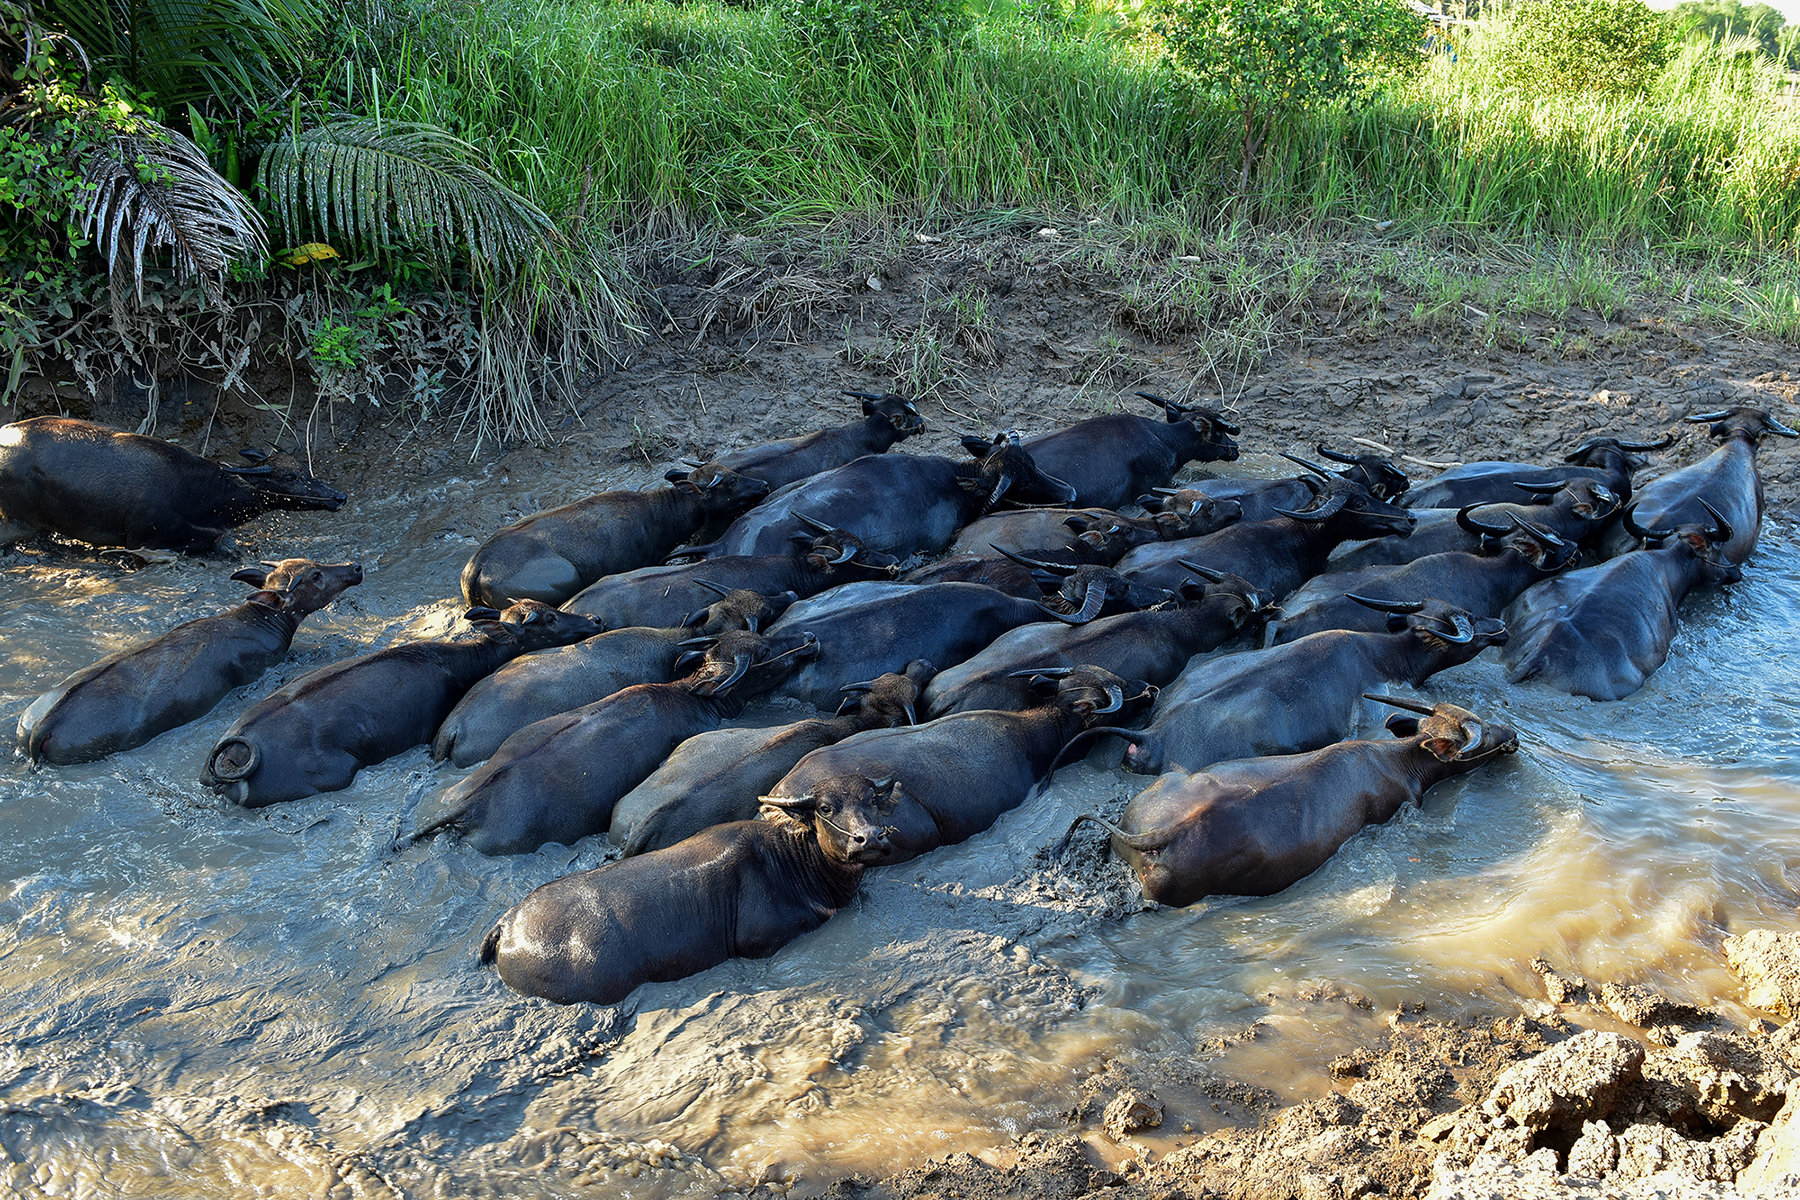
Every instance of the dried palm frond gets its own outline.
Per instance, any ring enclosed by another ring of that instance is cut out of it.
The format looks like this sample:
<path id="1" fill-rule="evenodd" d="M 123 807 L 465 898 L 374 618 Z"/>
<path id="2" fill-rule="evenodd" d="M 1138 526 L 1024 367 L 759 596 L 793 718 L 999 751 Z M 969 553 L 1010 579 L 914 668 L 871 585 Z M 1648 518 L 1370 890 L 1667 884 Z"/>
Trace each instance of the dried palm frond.
<path id="1" fill-rule="evenodd" d="M 403 245 L 428 253 L 440 266 L 448 267 L 465 246 L 473 273 L 487 281 L 521 276 L 537 259 L 541 248 L 562 239 L 548 215 L 472 162 L 475 148 L 436 126 L 415 123 L 347 118 L 285 138 L 270 147 L 261 161 L 258 178 L 288 239 L 294 243 L 314 234 L 329 242 L 367 247 L 383 254 Z"/>
<path id="2" fill-rule="evenodd" d="M 84 176 L 93 189 L 77 213 L 84 232 L 90 233 L 113 275 L 115 303 L 123 280 L 132 279 L 140 301 L 147 250 L 170 246 L 178 280 L 198 279 L 215 300 L 219 294 L 218 284 L 232 261 L 243 259 L 259 262 L 267 257 L 266 223 L 247 197 L 213 170 L 201 150 L 174 130 L 159 128 L 153 133 L 115 133 L 104 148 L 84 164 Z"/>

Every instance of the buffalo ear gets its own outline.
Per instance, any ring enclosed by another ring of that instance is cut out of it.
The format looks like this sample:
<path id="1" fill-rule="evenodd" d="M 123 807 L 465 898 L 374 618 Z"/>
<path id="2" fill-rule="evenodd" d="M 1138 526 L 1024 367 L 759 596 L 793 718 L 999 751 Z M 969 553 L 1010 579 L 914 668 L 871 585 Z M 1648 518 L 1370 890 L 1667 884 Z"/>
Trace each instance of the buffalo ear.
<path id="1" fill-rule="evenodd" d="M 676 483 L 681 481 L 687 477 L 687 471 L 684 469 L 672 469 L 664 473 L 664 479 L 671 483 Z"/>
<path id="2" fill-rule="evenodd" d="M 678 657 L 674 665 L 676 671 L 681 672 L 701 664 L 705 659 L 705 652 L 701 650 L 689 650 Z"/>
<path id="3" fill-rule="evenodd" d="M 977 458 L 984 458 L 994 449 L 992 441 L 977 435 L 962 435 L 959 440 L 961 445 L 968 453 Z"/>
<path id="4" fill-rule="evenodd" d="M 1416 717 L 1400 715 L 1396 714 L 1388 718 L 1385 723 L 1386 728 L 1397 738 L 1409 738 L 1416 735 L 1418 731 L 1419 722 Z"/>
<path id="5" fill-rule="evenodd" d="M 285 610 L 287 599 L 282 593 L 264 590 L 257 590 L 245 598 L 247 602 L 261 605 L 279 611 Z"/>
<path id="6" fill-rule="evenodd" d="M 1450 762 L 1458 760 L 1463 746 L 1453 738 L 1437 737 L 1425 739 L 1421 747 L 1441 761 Z"/>
<path id="7" fill-rule="evenodd" d="M 269 456 L 266 452 L 254 447 L 247 447 L 240 450 L 240 455 L 253 464 L 259 464 L 265 462 Z"/>
<path id="8" fill-rule="evenodd" d="M 464 620 L 471 622 L 493 621 L 499 619 L 501 612 L 491 607 L 481 606 L 468 608 L 463 615 Z"/>
<path id="9" fill-rule="evenodd" d="M 884 814 L 894 808 L 902 797 L 902 789 L 897 775 L 891 775 L 881 780 L 870 782 L 878 808 Z"/>
<path id="10" fill-rule="evenodd" d="M 230 578 L 235 581 L 241 582 L 257 588 L 262 588 L 266 582 L 269 572 L 260 568 L 246 568 L 233 574 Z"/>

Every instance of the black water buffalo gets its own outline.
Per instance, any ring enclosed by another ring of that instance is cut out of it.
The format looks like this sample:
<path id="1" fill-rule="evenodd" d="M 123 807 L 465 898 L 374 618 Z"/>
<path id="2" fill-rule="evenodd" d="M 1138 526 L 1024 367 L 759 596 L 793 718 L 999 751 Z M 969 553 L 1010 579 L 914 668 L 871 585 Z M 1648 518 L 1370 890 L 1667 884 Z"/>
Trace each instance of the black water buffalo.
<path id="1" fill-rule="evenodd" d="M 838 428 L 818 430 L 804 436 L 758 445 L 719 456 L 695 470 L 723 468 L 767 483 L 771 491 L 867 455 L 884 453 L 897 443 L 925 430 L 925 421 L 911 402 L 897 395 L 848 391 L 844 394 L 861 400 L 864 419 Z M 671 472 L 669 479 L 694 477 L 686 472 Z"/>
<path id="2" fill-rule="evenodd" d="M 1039 471 L 1014 434 L 1001 434 L 972 462 L 958 462 L 935 456 L 896 454 L 871 455 L 783 488 L 733 523 L 717 542 L 683 549 L 681 556 L 711 558 L 729 555 L 767 555 L 785 552 L 793 536 L 819 524 L 852 532 L 870 549 L 904 558 L 918 551 L 935 552 L 947 546 L 961 527 L 985 513 L 1004 497 L 1038 503 L 1067 504 L 1073 489 Z"/>
<path id="3" fill-rule="evenodd" d="M 1032 600 L 1010 596 L 983 585 L 954 582 L 923 585 L 852 583 L 794 605 L 770 629 L 771 634 L 806 631 L 817 637 L 820 653 L 776 689 L 776 694 L 795 697 L 827 711 L 836 708 L 844 685 L 904 669 L 906 663 L 923 658 L 942 667 L 960 663 L 1008 630 L 1047 617 L 1042 607 Z"/>
<path id="4" fill-rule="evenodd" d="M 676 845 L 542 884 L 504 915 L 484 939 L 479 956 L 515 991 L 560 1002 L 615 1003 L 643 983 L 681 979 L 735 957 L 766 957 L 799 936 L 819 927 L 855 895 L 865 865 L 883 862 L 890 850 L 883 828 L 893 805 L 892 781 L 840 780 L 812 795 L 770 802 L 768 820 L 741 821 L 714 827 Z"/>
<path id="5" fill-rule="evenodd" d="M 1138 395 L 1164 410 L 1164 420 L 1119 413 L 1089 419 L 1060 430 L 1028 439 L 1023 445 L 1040 470 L 1069 483 L 1074 490 L 1073 506 L 1117 508 L 1153 485 L 1167 482 L 1176 470 L 1189 461 L 1232 461 L 1238 457 L 1238 446 L 1231 436 L 1240 430 L 1212 409 L 1175 403 L 1141 391 Z"/>
<path id="6" fill-rule="evenodd" d="M 1160 687 L 1177 677 L 1191 656 L 1210 651 L 1244 632 L 1268 605 L 1270 597 L 1240 578 L 1204 572 L 1211 582 L 1201 590 L 1190 586 L 1184 598 L 1146 611 L 1125 613 L 1080 625 L 1033 624 L 1006 632 L 974 657 L 937 675 L 925 691 L 924 709 L 933 717 L 977 709 L 1019 710 L 1030 702 L 1030 667 L 1092 665 Z"/>
<path id="7" fill-rule="evenodd" d="M 1040 574 L 1001 555 L 991 554 L 982 556 L 960 555 L 945 558 L 914 568 L 900 576 L 896 582 L 915 586 L 951 582 L 980 584 L 1018 598 L 1041 600 L 1045 595 L 1044 587 L 1039 581 Z"/>
<path id="8" fill-rule="evenodd" d="M 1283 616 L 1268 626 L 1267 643 L 1275 646 L 1328 629 L 1373 630 L 1384 626 L 1382 613 L 1366 601 L 1409 601 L 1420 596 L 1431 596 L 1481 617 L 1498 617 L 1524 589 L 1574 564 L 1580 555 L 1577 546 L 1508 512 L 1512 528 L 1479 525 L 1467 509 L 1458 518 L 1484 535 L 1479 552 L 1451 551 L 1402 564 L 1369 566 L 1317 576 L 1282 603 Z"/>
<path id="9" fill-rule="evenodd" d="M 1192 562 L 1245 579 L 1281 598 L 1323 569 L 1333 548 L 1344 541 L 1394 533 L 1404 537 L 1415 525 L 1410 513 L 1372 495 L 1360 482 L 1338 476 L 1317 465 L 1295 459 L 1314 473 L 1303 481 L 1314 501 L 1306 510 L 1280 510 L 1277 516 L 1262 521 L 1240 521 L 1204 537 L 1139 546 L 1118 562 L 1118 571 L 1149 587 L 1176 590 L 1190 572 Z"/>
<path id="10" fill-rule="evenodd" d="M 1408 506 L 1416 510 L 1430 508 L 1459 509 L 1471 504 L 1502 503 L 1516 499 L 1516 482 L 1561 482 L 1578 478 L 1595 478 L 1625 502 L 1631 498 L 1633 473 L 1644 464 L 1633 452 L 1663 450 L 1673 443 L 1672 435 L 1656 442 L 1626 441 L 1608 436 L 1589 438 L 1564 458 L 1564 466 L 1551 466 L 1492 460 L 1463 463 L 1413 487 L 1406 495 Z"/>
<path id="11" fill-rule="evenodd" d="M 1432 786 L 1518 749 L 1515 731 L 1448 703 L 1430 706 L 1370 694 L 1369 698 L 1424 715 L 1423 721 L 1395 716 L 1386 724 L 1397 740 L 1348 740 L 1313 752 L 1217 763 L 1202 772 L 1165 774 L 1130 802 L 1118 827 L 1089 815 L 1076 820 L 1098 823 L 1112 832 L 1112 845 L 1139 877 L 1146 897 L 1159 903 L 1183 907 L 1210 895 L 1271 895 L 1317 871 L 1352 836 L 1367 825 L 1386 822 L 1408 801 L 1417 803 Z"/>
<path id="12" fill-rule="evenodd" d="M 1731 583 L 1742 579 L 1742 569 L 1722 556 L 1721 548 L 1730 543 L 1734 530 L 1704 499 L 1698 501 L 1714 518 L 1708 524 L 1645 530 L 1626 512 L 1626 529 L 1644 540 L 1644 547 L 1592 567 L 1547 579 L 1526 590 L 1506 613 L 1514 637 L 1502 655 L 1513 683 L 1537 681 L 1566 692 L 1599 700 L 1619 700 L 1634 693 L 1665 662 L 1675 631 L 1679 606 L 1689 590 L 1702 583 Z"/>
<path id="13" fill-rule="evenodd" d="M 1537 502 L 1471 505 L 1480 512 L 1479 524 L 1472 526 L 1460 517 L 1462 511 L 1434 510 L 1414 511 L 1420 522 L 1408 538 L 1384 537 L 1345 549 L 1330 562 L 1333 572 L 1368 566 L 1400 564 L 1431 555 L 1455 551 L 1478 552 L 1483 537 L 1508 529 L 1508 514 L 1516 515 L 1538 529 L 1546 530 L 1571 543 L 1588 544 L 1597 539 L 1621 510 L 1621 497 L 1605 484 L 1588 477 L 1556 482 L 1513 484 L 1517 495 L 1537 495 Z"/>
<path id="14" fill-rule="evenodd" d="M 1106 566 L 1091 564 L 1075 566 L 1003 552 L 1004 557 L 1030 570 L 1045 595 L 1044 612 L 1055 619 L 1071 625 L 1085 624 L 1103 615 L 1111 616 L 1146 608 L 1175 599 L 1177 594 L 1174 590 L 1149 587 Z"/>
<path id="15" fill-rule="evenodd" d="M 1050 555 L 1069 562 L 1112 565 L 1132 547 L 1162 539 L 1163 531 L 1152 519 L 1127 517 L 1104 509 L 1073 509 L 1051 508 L 999 512 L 973 522 L 962 529 L 946 553 L 952 556 L 984 556 L 998 550 L 1036 556 Z M 1210 532 L 1235 518 L 1235 513 L 1189 536 Z"/>
<path id="16" fill-rule="evenodd" d="M 231 578 L 257 588 L 244 603 L 223 613 L 181 624 L 155 640 L 108 656 L 70 675 L 27 707 L 18 722 L 18 746 L 27 759 L 65 765 L 91 761 L 144 744 L 156 735 L 202 717 L 227 693 L 260 677 L 269 667 L 285 657 L 300 622 L 363 579 L 359 564 L 322 565 L 301 558 L 238 571 Z"/>
<path id="17" fill-rule="evenodd" d="M 313 477 L 303 462 L 292 454 L 244 449 L 247 466 L 227 468 L 165 441 L 70 418 L 43 416 L 0 426 L 0 548 L 40 533 L 51 533 L 97 546 L 171 549 L 196 554 L 206 551 L 230 529 L 270 510 L 338 510 L 347 497 Z"/>
<path id="18" fill-rule="evenodd" d="M 461 575 L 463 597 L 472 605 L 501 605 L 528 598 L 559 606 L 601 577 L 657 563 L 712 518 L 740 513 L 769 492 L 766 482 L 709 467 L 666 487 L 642 491 L 609 491 L 526 517 L 495 532 L 474 552 Z"/>
<path id="19" fill-rule="evenodd" d="M 770 597 L 747 591 L 730 591 L 714 584 L 720 600 L 689 615 L 681 626 L 665 628 L 631 627 L 606 632 L 572 645 L 540 651 L 515 659 L 471 687 L 441 725 L 433 742 L 433 759 L 465 767 L 486 759 L 514 732 L 538 720 L 597 701 L 634 684 L 672 682 L 681 672 L 678 662 L 703 639 L 736 629 L 760 630 L 796 599 L 791 593 Z"/>
<path id="20" fill-rule="evenodd" d="M 899 802 L 888 820 L 893 852 L 887 863 L 902 863 L 940 846 L 959 843 L 989 828 L 1000 815 L 1020 805 L 1049 770 L 1070 738 L 1106 715 L 1139 709 L 1155 696 L 1155 688 L 1094 667 L 1048 667 L 1034 675 L 1034 684 L 1047 700 L 1021 712 L 985 710 L 955 713 L 914 727 L 868 731 L 806 755 L 771 791 L 774 797 L 795 797 L 820 791 L 832 780 L 848 777 L 896 777 Z"/>
<path id="21" fill-rule="evenodd" d="M 1267 479 L 1232 477 L 1194 481 L 1177 488 L 1155 488 L 1152 494 L 1138 497 L 1139 505 L 1165 514 L 1186 510 L 1200 500 L 1236 504 L 1242 521 L 1267 520 L 1285 509 L 1299 509 L 1311 503 L 1315 494 L 1304 478 Z M 1337 475 L 1364 486 L 1377 500 L 1394 501 L 1408 490 L 1408 477 L 1387 459 L 1374 455 L 1349 455 L 1337 452 L 1321 443 L 1316 447 L 1323 457 L 1351 465 Z M 1321 470 L 1316 464 L 1308 464 L 1309 470 Z M 1203 529 L 1186 536 L 1199 536 Z"/>
<path id="22" fill-rule="evenodd" d="M 838 715 L 765 728 L 726 728 L 701 733 L 682 742 L 660 767 L 616 804 L 609 836 L 628 856 L 665 848 L 712 826 L 755 817 L 761 798 L 808 753 L 866 730 L 916 724 L 919 693 L 934 672 L 930 663 L 920 660 L 909 664 L 905 673 L 889 673 L 871 681 L 850 685 Z"/>
<path id="23" fill-rule="evenodd" d="M 850 532 L 828 528 L 801 514 L 800 521 L 817 526 L 817 532 L 793 535 L 788 552 L 765 556 L 724 556 L 698 562 L 646 567 L 601 578 L 563 605 L 564 610 L 595 616 L 614 629 L 636 626 L 661 627 L 676 625 L 690 612 L 709 603 L 715 585 L 769 595 L 790 592 L 804 598 L 846 582 L 894 578 L 895 556 L 870 551 Z"/>
<path id="24" fill-rule="evenodd" d="M 199 781 L 241 806 L 258 807 L 349 787 L 358 771 L 430 740 L 454 705 L 475 682 L 519 655 L 601 634 L 603 627 L 589 618 L 560 612 L 538 601 L 522 601 L 501 612 L 478 606 L 465 614 L 472 628 L 450 637 L 409 642 L 322 668 L 271 694 L 242 714 L 210 753 Z"/>
<path id="25" fill-rule="evenodd" d="M 1122 765 L 1136 773 L 1155 774 L 1169 769 L 1198 770 L 1216 761 L 1309 751 L 1342 739 L 1353 728 L 1358 694 L 1386 682 L 1418 686 L 1438 672 L 1469 661 L 1488 646 L 1505 644 L 1508 632 L 1499 620 L 1473 617 L 1460 608 L 1434 600 L 1390 604 L 1384 632 L 1330 630 L 1270 649 L 1244 652 L 1192 663 L 1162 692 L 1148 725 L 1142 730 L 1095 728 L 1089 735 L 1115 734 L 1128 742 Z"/>
<path id="26" fill-rule="evenodd" d="M 1652 481 L 1638 490 L 1636 519 L 1643 527 L 1664 528 L 1710 523 L 1712 518 L 1699 504 L 1703 497 L 1733 530 L 1733 537 L 1720 549 L 1724 559 L 1741 565 L 1755 549 L 1765 506 L 1763 486 L 1757 467 L 1757 447 L 1762 438 L 1771 434 L 1786 438 L 1800 438 L 1800 433 L 1760 409 L 1742 406 L 1686 418 L 1691 423 L 1711 423 L 1710 435 L 1724 443 L 1703 460 Z M 1601 547 L 1609 555 L 1625 554 L 1637 541 L 1623 527 L 1610 531 Z"/>
<path id="27" fill-rule="evenodd" d="M 569 843 L 608 830 L 615 802 L 643 781 L 680 743 L 739 714 L 747 698 L 767 690 L 818 648 L 808 633 L 770 635 L 735 630 L 718 636 L 693 674 L 678 682 L 633 685 L 593 703 L 531 723 L 510 736 L 481 767 L 437 797 L 420 816 L 414 841 L 448 830 L 485 855 L 529 853 L 549 842 Z"/>

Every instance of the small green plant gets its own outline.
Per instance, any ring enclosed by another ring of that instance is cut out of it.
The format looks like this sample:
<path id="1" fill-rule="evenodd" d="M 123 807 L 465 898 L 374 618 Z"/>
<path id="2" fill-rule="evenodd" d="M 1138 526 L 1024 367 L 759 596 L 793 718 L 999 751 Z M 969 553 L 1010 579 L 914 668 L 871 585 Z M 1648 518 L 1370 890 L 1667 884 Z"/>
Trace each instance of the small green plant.
<path id="1" fill-rule="evenodd" d="M 1640 0 L 1520 0 L 1508 9 L 1507 35 L 1490 48 L 1487 63 L 1505 86 L 1545 97 L 1570 92 L 1627 93 L 1647 91 L 1674 56 L 1678 46 L 1675 27 L 1666 15 L 1652 10 Z"/>

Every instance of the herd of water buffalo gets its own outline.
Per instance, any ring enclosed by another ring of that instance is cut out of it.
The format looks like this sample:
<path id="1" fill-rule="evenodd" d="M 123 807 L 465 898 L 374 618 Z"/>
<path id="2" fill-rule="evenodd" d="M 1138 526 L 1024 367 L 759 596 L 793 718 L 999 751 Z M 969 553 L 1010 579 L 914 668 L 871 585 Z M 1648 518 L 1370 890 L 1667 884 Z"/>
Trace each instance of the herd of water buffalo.
<path id="1" fill-rule="evenodd" d="M 1383 821 L 1434 784 L 1517 748 L 1515 731 L 1462 708 L 1380 695 L 1500 647 L 1510 676 L 1605 701 L 1633 693 L 1667 656 L 1681 599 L 1694 585 L 1737 581 L 1761 527 L 1760 439 L 1800 434 L 1754 407 L 1694 416 L 1722 444 L 1708 456 L 1633 492 L 1641 454 L 1673 444 L 1592 437 L 1555 465 L 1471 462 L 1415 486 L 1387 459 L 1318 449 L 1337 469 L 1300 457 L 1292 479 L 1221 478 L 1168 487 L 1184 463 L 1235 460 L 1237 429 L 1215 411 L 1142 394 L 1162 416 L 1104 415 L 1032 439 L 964 437 L 967 460 L 886 451 L 925 427 L 917 408 L 898 396 L 847 393 L 862 400 L 863 420 L 672 470 L 666 488 L 604 492 L 499 529 L 464 568 L 465 631 L 368 653 L 309 673 L 247 708 L 205 758 L 200 782 L 237 804 L 257 807 L 348 787 L 359 770 L 421 744 L 471 772 L 424 804 L 411 838 L 453 835 L 485 854 L 512 854 L 608 833 L 624 859 L 538 887 L 497 922 L 480 951 L 513 989 L 559 1001 L 618 1001 L 644 981 L 678 979 L 734 956 L 763 956 L 825 921 L 853 895 L 865 868 L 901 862 L 984 831 L 1065 763 L 1122 742 L 1124 768 L 1159 777 L 1106 829 L 1152 900 L 1183 905 L 1212 894 L 1271 894 L 1313 872 L 1364 824 Z M 0 427 L 0 545 L 46 532 L 97 545 L 205 551 L 229 528 L 269 509 L 337 509 L 345 500 L 290 455 L 244 451 L 250 465 L 223 467 L 160 440 L 46 416 Z M 30 704 L 19 720 L 19 750 L 35 763 L 74 764 L 125 751 L 200 716 L 284 657 L 300 621 L 363 579 L 360 566 L 289 559 L 239 571 L 247 602 L 81 669 Z M 833 714 L 765 728 L 729 724 L 754 696 L 787 697 Z M 1393 739 L 1346 740 L 1363 696 L 1406 710 L 1387 721 Z"/>

